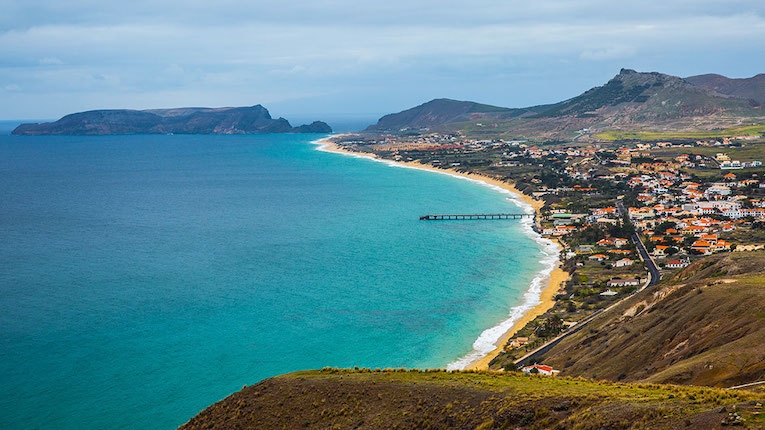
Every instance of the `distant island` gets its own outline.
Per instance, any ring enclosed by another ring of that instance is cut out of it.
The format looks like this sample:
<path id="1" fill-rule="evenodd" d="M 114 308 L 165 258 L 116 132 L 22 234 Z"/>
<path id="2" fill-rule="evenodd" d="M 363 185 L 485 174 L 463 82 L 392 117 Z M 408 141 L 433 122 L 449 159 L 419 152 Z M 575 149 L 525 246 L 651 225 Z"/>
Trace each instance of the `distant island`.
<path id="1" fill-rule="evenodd" d="M 120 109 L 116 110 L 96 110 L 71 114 L 51 123 L 34 123 L 22 124 L 11 132 L 15 135 L 104 135 L 127 134 L 250 134 L 273 133 L 329 133 L 333 130 L 328 124 L 318 121 L 305 125 L 294 127 L 284 118 L 273 119 L 267 109 L 260 104 L 250 107 L 200 108 L 186 108 L 139 110 Z"/>

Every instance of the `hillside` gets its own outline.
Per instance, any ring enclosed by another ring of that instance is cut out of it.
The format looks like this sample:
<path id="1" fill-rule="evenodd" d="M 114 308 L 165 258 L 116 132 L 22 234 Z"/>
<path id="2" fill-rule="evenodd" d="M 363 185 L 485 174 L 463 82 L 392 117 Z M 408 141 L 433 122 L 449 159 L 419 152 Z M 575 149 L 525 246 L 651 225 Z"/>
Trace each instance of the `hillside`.
<path id="1" fill-rule="evenodd" d="M 384 116 L 374 125 L 369 126 L 365 131 L 372 132 L 398 132 L 410 129 L 416 130 L 435 127 L 445 124 L 496 118 L 507 118 L 516 117 L 528 113 L 530 109 L 512 109 L 486 105 L 468 101 L 459 101 L 447 99 L 436 99 L 413 108 L 397 113 Z"/>
<path id="2" fill-rule="evenodd" d="M 604 429 L 708 429 L 719 428 L 723 421 L 734 423 L 736 414 L 745 420 L 749 428 L 764 428 L 765 418 L 759 415 L 762 399 L 761 394 L 696 387 L 618 384 L 572 379 L 523 375 L 519 373 L 450 373 L 439 371 L 402 371 L 327 370 L 283 375 L 245 388 L 203 411 L 180 429 L 272 429 L 281 428 L 348 429 L 355 428 L 378 429 Z"/>
<path id="3" fill-rule="evenodd" d="M 685 78 L 686 81 L 696 86 L 704 88 L 722 94 L 747 99 L 752 99 L 761 105 L 765 103 L 765 74 L 759 74 L 750 78 L 731 79 L 721 75 L 715 74 L 706 74 Z"/>
<path id="4" fill-rule="evenodd" d="M 575 97 L 555 104 L 513 109 L 482 105 L 476 103 L 440 99 L 394 114 L 387 115 L 364 131 L 375 133 L 397 133 L 424 130 L 435 132 L 459 132 L 475 138 L 524 138 L 542 140 L 589 139 L 590 135 L 579 130 L 706 130 L 732 126 L 753 118 L 761 122 L 763 114 L 761 108 L 765 98 L 765 74 L 748 79 L 734 80 L 726 78 L 694 77 L 686 79 L 654 72 L 646 73 L 623 69 L 603 86 L 594 87 Z"/>
<path id="5" fill-rule="evenodd" d="M 273 119 L 266 108 L 260 105 L 249 107 L 225 108 L 192 108 L 160 109 L 139 111 L 133 110 L 100 110 L 77 113 L 68 115 L 53 123 L 31 124 L 22 124 L 11 133 L 18 135 L 99 135 L 122 134 L 237 134 L 272 133 L 327 133 L 332 131 L 326 123 L 318 122 L 293 128 L 285 118 Z"/>
<path id="6" fill-rule="evenodd" d="M 562 371 L 562 375 L 619 381 L 635 381 L 727 387 L 765 379 L 765 252 L 743 252 L 710 257 L 700 260 L 678 273 L 668 281 L 637 294 L 621 305 L 597 318 L 588 327 L 564 340 L 545 355 L 544 362 Z"/>
<path id="7" fill-rule="evenodd" d="M 613 122 L 625 122 L 628 114 L 631 122 L 644 122 L 693 117 L 700 117 L 725 113 L 746 113 L 758 105 L 751 100 L 737 97 L 724 97 L 700 86 L 695 85 L 681 78 L 659 73 L 639 73 L 633 70 L 622 69 L 620 73 L 603 86 L 594 88 L 578 96 L 555 105 L 548 110 L 542 112 L 540 116 L 546 117 L 591 115 Z"/>

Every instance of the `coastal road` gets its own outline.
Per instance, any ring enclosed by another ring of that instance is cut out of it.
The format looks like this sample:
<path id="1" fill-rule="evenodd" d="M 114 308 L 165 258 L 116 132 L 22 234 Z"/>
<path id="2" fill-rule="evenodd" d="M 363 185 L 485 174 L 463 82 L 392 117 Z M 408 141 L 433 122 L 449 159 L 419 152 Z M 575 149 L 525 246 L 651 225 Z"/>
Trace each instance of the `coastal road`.
<path id="1" fill-rule="evenodd" d="M 646 249 L 645 246 L 636 231 L 631 238 L 637 249 L 649 272 L 650 280 L 644 287 L 655 285 L 660 281 L 661 275 L 654 261 Z M 617 199 L 616 206 L 620 215 L 624 220 L 629 220 L 628 211 L 626 211 L 622 201 Z"/>
<path id="2" fill-rule="evenodd" d="M 746 384 L 740 385 L 735 386 L 727 388 L 729 390 L 744 388 L 746 388 L 754 386 L 761 385 L 765 384 L 765 381 L 757 381 L 759 382 L 754 382 Z"/>
<path id="3" fill-rule="evenodd" d="M 647 251 L 642 241 L 637 234 L 633 232 L 632 239 L 636 246 L 640 254 L 648 269 L 650 278 L 649 282 L 645 286 L 644 288 L 649 286 L 656 285 L 660 280 L 661 275 L 655 263 Z"/>
<path id="4" fill-rule="evenodd" d="M 514 365 L 518 368 L 537 363 L 542 356 L 559 343 L 566 338 L 584 328 L 586 324 L 593 320 L 595 317 L 608 310 L 616 304 L 604 310 L 599 310 L 584 319 L 577 324 L 548 342 L 525 355 L 519 359 L 514 361 Z"/>

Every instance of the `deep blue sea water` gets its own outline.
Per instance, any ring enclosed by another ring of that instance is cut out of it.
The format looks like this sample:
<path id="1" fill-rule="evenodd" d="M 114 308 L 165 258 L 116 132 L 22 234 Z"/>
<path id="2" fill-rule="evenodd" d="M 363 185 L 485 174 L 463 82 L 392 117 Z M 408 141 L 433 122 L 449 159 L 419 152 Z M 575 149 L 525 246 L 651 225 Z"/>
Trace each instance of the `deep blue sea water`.
<path id="1" fill-rule="evenodd" d="M 508 194 L 461 179 L 316 150 L 315 135 L 210 136 L 18 137 L 0 134 L 0 428 L 175 428 L 204 408 L 242 387 L 283 372 L 324 367 L 444 367 L 471 352 L 482 331 L 507 319 L 512 307 L 533 304 L 534 296 L 523 296 L 554 254 L 519 221 L 423 222 L 418 215 L 442 212 L 519 212 Z"/>

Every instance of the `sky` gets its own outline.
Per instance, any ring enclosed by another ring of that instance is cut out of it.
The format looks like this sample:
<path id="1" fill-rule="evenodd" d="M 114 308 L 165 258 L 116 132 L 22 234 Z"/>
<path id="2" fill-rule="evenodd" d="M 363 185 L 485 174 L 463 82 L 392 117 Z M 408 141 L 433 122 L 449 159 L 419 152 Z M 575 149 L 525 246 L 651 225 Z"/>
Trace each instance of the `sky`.
<path id="1" fill-rule="evenodd" d="M 621 1 L 610 0 L 458 1 L 446 0 L 324 1 L 201 0 L 0 0 L 0 120 L 57 119 L 69 113 L 98 109 L 143 109 L 195 106 L 212 107 L 265 105 L 274 117 L 292 119 L 373 119 L 443 97 L 509 107 L 522 107 L 562 101 L 608 81 L 623 68 L 660 72 L 683 77 L 715 72 L 735 79 L 765 73 L 765 0 L 665 0 Z"/>

